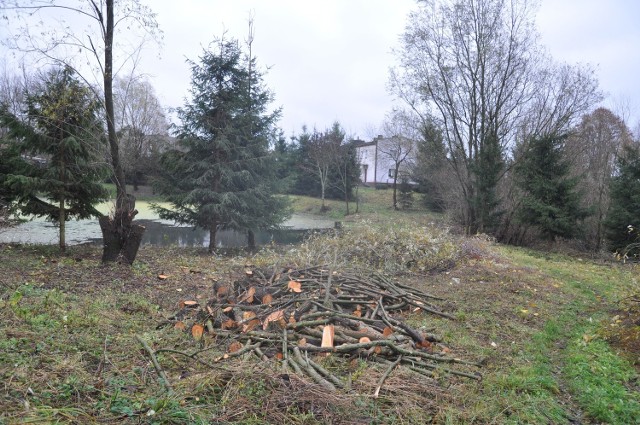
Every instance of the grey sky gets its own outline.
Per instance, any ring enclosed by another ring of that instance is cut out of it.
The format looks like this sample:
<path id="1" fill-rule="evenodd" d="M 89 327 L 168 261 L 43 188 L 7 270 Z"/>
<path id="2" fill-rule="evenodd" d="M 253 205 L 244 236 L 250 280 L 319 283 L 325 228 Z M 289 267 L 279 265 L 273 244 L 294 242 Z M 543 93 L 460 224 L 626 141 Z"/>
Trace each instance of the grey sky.
<path id="1" fill-rule="evenodd" d="M 299 133 L 303 124 L 323 129 L 338 119 L 350 135 L 366 138 L 376 134 L 377 129 L 392 106 L 393 98 L 387 91 L 388 68 L 396 61 L 392 53 L 406 24 L 406 15 L 417 6 L 414 0 L 325 0 L 321 1 L 279 0 L 189 0 L 181 2 L 178 9 L 172 1 L 156 1 L 153 5 L 165 34 L 165 46 L 160 61 L 149 62 L 143 66 L 155 75 L 154 82 L 164 103 L 177 107 L 187 94 L 190 75 L 183 58 L 197 59 L 203 47 L 226 28 L 228 35 L 243 39 L 247 36 L 247 20 L 252 13 L 255 24 L 255 52 L 261 65 L 272 66 L 266 80 L 276 96 L 276 104 L 283 106 L 283 117 L 280 123 L 286 134 Z M 589 63 L 595 66 L 602 90 L 609 95 L 604 104 L 626 115 L 633 127 L 639 118 L 640 97 L 640 0 L 542 0 L 537 21 L 542 43 L 549 49 L 554 59 L 571 63 Z"/>
<path id="2" fill-rule="evenodd" d="M 179 1 L 155 0 L 146 2 L 157 12 L 160 26 L 164 32 L 164 46 L 160 52 L 150 44 L 137 70 L 148 74 L 162 103 L 168 107 L 181 106 L 189 95 L 190 71 L 185 59 L 197 60 L 205 47 L 226 29 L 228 36 L 243 39 L 247 37 L 249 16 L 253 15 L 255 28 L 254 51 L 260 65 L 272 67 L 266 77 L 267 84 L 276 96 L 275 105 L 283 106 L 283 115 L 280 125 L 287 135 L 299 133 L 303 124 L 323 130 L 337 119 L 352 137 L 369 138 L 376 134 L 385 116 L 393 104 L 393 97 L 387 93 L 388 68 L 396 62 L 391 50 L 397 46 L 409 12 L 417 6 L 414 0 L 186 0 Z M 541 0 L 537 22 L 542 44 L 548 48 L 555 60 L 571 63 L 589 63 L 595 65 L 601 88 L 608 96 L 604 104 L 626 118 L 633 128 L 640 119 L 640 11 L 640 0 Z"/>

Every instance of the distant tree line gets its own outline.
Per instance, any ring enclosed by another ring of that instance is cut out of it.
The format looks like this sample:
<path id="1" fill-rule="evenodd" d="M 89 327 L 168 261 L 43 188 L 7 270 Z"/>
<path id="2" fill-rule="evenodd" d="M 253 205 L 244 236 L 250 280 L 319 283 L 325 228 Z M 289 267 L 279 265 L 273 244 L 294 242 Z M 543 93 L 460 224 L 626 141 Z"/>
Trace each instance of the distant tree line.
<path id="1" fill-rule="evenodd" d="M 398 56 L 399 64 L 390 75 L 393 91 L 405 102 L 407 113 L 413 116 L 413 132 L 418 134 L 418 154 L 414 176 L 429 208 L 443 212 L 467 234 L 487 233 L 506 243 L 521 244 L 565 240 L 595 251 L 605 248 L 619 250 L 636 238 L 640 212 L 635 206 L 633 167 L 638 143 L 622 120 L 609 110 L 595 107 L 602 98 L 593 72 L 589 67 L 555 63 L 536 41 L 533 4 L 527 0 L 444 1 L 423 2 L 411 15 Z"/>

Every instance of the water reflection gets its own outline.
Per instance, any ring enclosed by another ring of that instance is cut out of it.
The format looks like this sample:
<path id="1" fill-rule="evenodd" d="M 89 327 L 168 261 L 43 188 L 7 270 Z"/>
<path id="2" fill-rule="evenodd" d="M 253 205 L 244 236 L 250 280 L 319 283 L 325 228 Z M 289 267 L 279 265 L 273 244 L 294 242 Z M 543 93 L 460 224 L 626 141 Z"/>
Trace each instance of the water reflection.
<path id="1" fill-rule="evenodd" d="M 183 247 L 205 246 L 209 246 L 209 232 L 201 229 L 196 229 L 188 227 L 180 227 L 168 225 L 160 222 L 149 220 L 138 220 L 138 223 L 147 227 L 141 244 L 145 245 L 166 246 L 171 245 L 175 245 Z M 310 230 L 306 229 L 282 229 L 280 230 L 256 232 L 255 236 L 257 245 L 267 245 L 271 243 L 282 244 L 291 244 L 300 242 Z M 221 248 L 235 248 L 247 246 L 247 234 L 231 230 L 223 230 L 216 233 L 216 247 Z"/>
<path id="2" fill-rule="evenodd" d="M 207 247 L 209 243 L 209 233 L 201 229 L 196 229 L 186 226 L 179 226 L 167 221 L 146 217 L 135 222 L 147 227 L 141 244 L 161 246 L 175 245 L 183 247 Z M 272 243 L 281 244 L 290 244 L 300 242 L 306 234 L 315 229 L 324 229 L 333 227 L 333 221 L 310 215 L 299 214 L 294 216 L 284 224 L 284 229 L 275 231 L 264 231 L 256 233 L 256 244 L 265 245 Z M 53 223 L 39 219 L 35 219 L 11 228 L 0 230 L 0 243 L 45 244 L 58 244 L 58 227 Z M 66 223 L 66 239 L 68 245 L 88 243 L 102 244 L 101 234 L 97 220 L 73 220 Z M 246 234 L 233 231 L 227 230 L 218 232 L 216 239 L 216 248 L 230 248 L 245 247 L 247 243 Z"/>

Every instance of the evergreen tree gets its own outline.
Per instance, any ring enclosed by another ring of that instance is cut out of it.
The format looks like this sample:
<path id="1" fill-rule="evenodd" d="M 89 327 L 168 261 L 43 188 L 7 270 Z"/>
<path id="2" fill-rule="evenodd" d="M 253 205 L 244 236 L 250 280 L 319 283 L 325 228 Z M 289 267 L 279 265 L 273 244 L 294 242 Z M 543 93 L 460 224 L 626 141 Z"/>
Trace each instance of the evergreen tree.
<path id="1" fill-rule="evenodd" d="M 199 64 L 191 62 L 192 76 L 191 101 L 177 111 L 182 123 L 177 129 L 178 148 L 166 153 L 161 160 L 165 171 L 156 184 L 156 189 L 172 204 L 171 208 L 154 207 L 161 217 L 207 229 L 210 235 L 209 251 L 214 252 L 216 232 L 220 229 L 234 229 L 248 232 L 250 246 L 254 229 L 276 228 L 289 214 L 286 199 L 275 195 L 275 165 L 268 146 L 274 135 L 274 125 L 280 114 L 279 110 L 268 114 L 267 109 L 273 98 L 272 93 L 264 87 L 262 76 L 257 70 L 255 59 L 243 53 L 237 41 L 222 38 L 215 41 L 213 50 L 204 51 Z"/>
<path id="2" fill-rule="evenodd" d="M 422 127 L 420 132 L 422 137 L 417 146 L 417 153 L 416 164 L 413 170 L 412 177 L 418 184 L 416 191 L 422 194 L 422 201 L 425 207 L 434 212 L 444 212 L 447 203 L 446 200 L 445 188 L 450 179 L 446 174 L 446 170 L 448 166 L 446 154 L 446 149 L 443 138 L 442 131 L 431 121 L 427 121 Z"/>
<path id="3" fill-rule="evenodd" d="M 295 164 L 294 175 L 294 180 L 291 187 L 290 193 L 295 195 L 316 196 L 320 196 L 321 192 L 321 188 L 318 178 L 314 172 L 315 167 L 312 164 L 310 155 L 311 141 L 313 134 L 309 132 L 306 126 L 303 126 L 302 133 L 293 138 L 295 142 L 293 155 Z M 314 129 L 314 133 L 318 133 Z"/>
<path id="4" fill-rule="evenodd" d="M 24 168 L 28 166 L 24 159 L 20 155 L 19 145 L 8 138 L 0 138 L 0 228 L 10 226 L 15 220 L 15 215 L 18 211 L 17 206 L 17 201 L 19 197 L 19 193 L 7 184 L 9 176 L 20 174 Z M 6 115 L 6 110 L 3 108 L 1 113 Z"/>
<path id="5" fill-rule="evenodd" d="M 625 252 L 630 245 L 639 242 L 640 228 L 640 146 L 626 146 L 624 152 L 617 160 L 617 173 L 613 178 L 610 185 L 611 207 L 605 221 L 606 237 L 612 250 L 621 253 Z M 636 245 L 635 249 L 630 250 L 634 255 L 638 255 L 640 249 Z"/>
<path id="6" fill-rule="evenodd" d="M 290 192 L 295 181 L 296 175 L 295 169 L 296 159 L 295 153 L 296 147 L 293 143 L 288 143 L 281 129 L 278 134 L 274 143 L 273 150 L 275 166 L 275 171 L 278 187 L 278 193 L 285 194 Z"/>
<path id="7" fill-rule="evenodd" d="M 497 195 L 497 186 L 504 164 L 497 136 L 493 135 L 487 135 L 484 144 L 484 148 L 479 152 L 477 157 L 472 162 L 470 168 L 475 178 L 475 185 L 471 186 L 470 190 L 473 194 L 472 199 L 475 208 L 470 208 L 470 212 L 476 214 L 475 218 L 470 221 L 476 224 L 477 231 L 481 233 L 493 233 L 497 225 L 502 212 L 498 210 L 500 201 Z"/>
<path id="8" fill-rule="evenodd" d="M 78 218 L 101 217 L 101 213 L 94 208 L 94 204 L 108 199 L 108 193 L 100 183 L 109 171 L 99 159 L 103 137 L 103 130 L 98 115 L 100 106 L 90 90 L 77 79 L 70 68 L 52 70 L 27 98 L 27 121 L 23 122 L 3 108 L 0 119 L 11 131 L 10 136 L 23 155 L 32 160 L 23 162 L 13 173 L 7 175 L 4 183 L 14 194 L 18 208 L 23 215 L 43 216 L 59 225 L 59 244 L 61 252 L 65 250 L 65 222 L 73 217 Z"/>
<path id="9" fill-rule="evenodd" d="M 360 170 L 356 151 L 349 143 L 345 143 L 346 135 L 339 122 L 334 122 L 331 128 L 321 132 L 315 129 L 311 134 L 303 125 L 303 132 L 295 138 L 296 144 L 293 155 L 296 164 L 294 181 L 289 192 L 293 194 L 333 199 L 353 200 L 353 189 L 358 185 Z"/>
<path id="10" fill-rule="evenodd" d="M 569 177 L 569 163 L 564 158 L 564 141 L 567 136 L 549 137 L 533 139 L 515 167 L 515 177 L 517 186 L 524 192 L 521 206 L 516 215 L 518 221 L 526 225 L 531 225 L 538 229 L 542 237 L 547 240 L 553 240 L 557 237 L 571 238 L 579 234 L 580 227 L 577 223 L 589 215 L 587 210 L 581 207 L 579 194 L 575 189 L 577 183 L 576 179 Z"/>
<path id="11" fill-rule="evenodd" d="M 356 148 L 354 142 L 347 142 L 337 146 L 336 159 L 336 163 L 329 176 L 329 180 L 332 185 L 329 189 L 329 193 L 338 192 L 345 202 L 346 210 L 346 215 L 350 215 L 350 208 L 349 203 L 354 200 L 354 190 L 360 182 L 360 165 Z"/>

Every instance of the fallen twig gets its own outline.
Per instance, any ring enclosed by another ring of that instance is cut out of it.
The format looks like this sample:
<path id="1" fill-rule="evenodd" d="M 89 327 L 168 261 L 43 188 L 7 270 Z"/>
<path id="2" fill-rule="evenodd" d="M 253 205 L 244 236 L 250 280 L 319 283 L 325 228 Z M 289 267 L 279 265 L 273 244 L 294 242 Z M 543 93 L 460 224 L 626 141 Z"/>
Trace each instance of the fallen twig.
<path id="1" fill-rule="evenodd" d="M 376 388 L 374 392 L 373 397 L 376 398 L 379 396 L 379 393 L 384 382 L 391 373 L 402 360 L 402 356 L 399 356 L 397 360 L 390 365 L 385 372 L 381 377 Z"/>
<path id="2" fill-rule="evenodd" d="M 166 374 L 159 364 L 157 360 L 156 356 L 154 352 L 145 341 L 140 336 L 136 335 L 135 338 L 141 343 L 143 347 L 148 353 L 154 367 L 159 376 L 159 380 L 161 384 L 169 394 L 173 393 L 172 387 Z"/>

